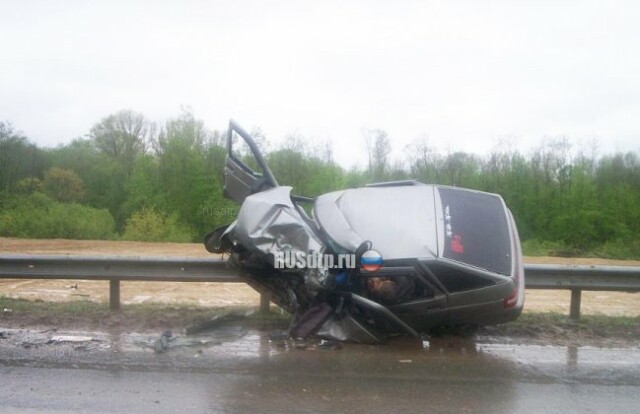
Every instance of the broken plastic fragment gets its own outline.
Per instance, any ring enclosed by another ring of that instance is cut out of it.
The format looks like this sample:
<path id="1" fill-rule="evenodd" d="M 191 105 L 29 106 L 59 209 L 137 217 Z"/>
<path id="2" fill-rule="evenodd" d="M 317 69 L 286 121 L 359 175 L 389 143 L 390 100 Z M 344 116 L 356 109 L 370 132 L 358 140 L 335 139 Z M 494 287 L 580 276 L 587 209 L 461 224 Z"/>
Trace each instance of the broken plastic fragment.
<path id="1" fill-rule="evenodd" d="M 94 339 L 92 337 L 86 336 L 61 335 L 60 335 L 56 336 L 53 336 L 51 339 L 52 342 L 86 342 L 91 341 Z"/>
<path id="2" fill-rule="evenodd" d="M 157 339 L 154 344 L 154 348 L 155 352 L 160 353 L 166 351 L 169 347 L 169 343 L 170 339 L 172 336 L 172 332 L 170 331 L 166 331 L 161 334 L 160 338 Z"/>

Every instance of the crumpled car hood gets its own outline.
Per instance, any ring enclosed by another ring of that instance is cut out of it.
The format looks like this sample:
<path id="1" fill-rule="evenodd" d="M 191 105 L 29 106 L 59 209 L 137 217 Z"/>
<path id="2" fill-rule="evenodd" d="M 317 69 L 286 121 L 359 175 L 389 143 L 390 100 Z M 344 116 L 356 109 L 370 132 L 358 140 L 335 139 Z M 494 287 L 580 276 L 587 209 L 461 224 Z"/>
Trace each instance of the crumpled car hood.
<path id="1" fill-rule="evenodd" d="M 233 241 L 256 249 L 265 254 L 274 255 L 283 251 L 320 252 L 324 251 L 324 245 L 303 218 L 298 210 L 291 200 L 291 187 L 281 186 L 254 194 L 246 198 L 240 209 L 237 220 L 227 231 Z"/>

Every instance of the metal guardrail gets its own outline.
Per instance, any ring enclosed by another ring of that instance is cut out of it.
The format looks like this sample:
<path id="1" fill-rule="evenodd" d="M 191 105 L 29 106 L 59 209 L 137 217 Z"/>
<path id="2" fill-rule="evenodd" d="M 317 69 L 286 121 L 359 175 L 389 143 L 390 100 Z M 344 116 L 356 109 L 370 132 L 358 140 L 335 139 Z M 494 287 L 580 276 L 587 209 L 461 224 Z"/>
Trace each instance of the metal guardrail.
<path id="1" fill-rule="evenodd" d="M 224 260 L 194 258 L 190 257 L 115 256 L 48 255 L 0 255 L 0 278 L 39 279 L 71 279 L 94 280 L 109 280 L 110 284 L 109 300 L 111 309 L 117 311 L 120 307 L 120 281 L 157 281 L 180 282 L 243 282 L 240 278 L 232 274 Z M 268 307 L 269 302 L 261 296 L 261 309 Z"/>
<path id="2" fill-rule="evenodd" d="M 599 291 L 612 291 L 635 292 L 640 291 L 640 267 L 616 266 L 570 265 L 553 265 L 531 264 L 525 266 L 525 288 L 530 289 L 567 289 L 571 290 L 570 313 L 570 318 L 579 319 L 580 315 L 582 290 Z"/>
<path id="3" fill-rule="evenodd" d="M 47 279 L 74 279 L 152 281 L 193 282 L 242 282 L 239 277 L 232 274 L 224 260 L 187 257 L 120 256 L 47 255 L 0 255 L 0 278 Z"/>
<path id="4" fill-rule="evenodd" d="M 640 267 L 622 266 L 565 265 L 530 264 L 525 266 L 525 277 L 526 288 L 539 289 L 573 289 L 599 291 L 621 291 L 636 292 L 640 291 Z"/>
<path id="5" fill-rule="evenodd" d="M 230 282 L 241 283 L 243 279 L 232 274 L 224 260 L 194 258 L 188 257 L 115 256 L 42 255 L 0 255 L 0 278 L 110 280 L 110 309 L 120 309 L 120 281 L 161 281 L 184 282 Z M 579 319 L 582 290 L 640 292 L 640 267 L 611 266 L 559 265 L 525 265 L 525 288 L 530 289 L 566 289 L 571 291 L 570 317 Z M 267 295 L 261 295 L 261 309 L 268 309 L 269 301 Z"/>

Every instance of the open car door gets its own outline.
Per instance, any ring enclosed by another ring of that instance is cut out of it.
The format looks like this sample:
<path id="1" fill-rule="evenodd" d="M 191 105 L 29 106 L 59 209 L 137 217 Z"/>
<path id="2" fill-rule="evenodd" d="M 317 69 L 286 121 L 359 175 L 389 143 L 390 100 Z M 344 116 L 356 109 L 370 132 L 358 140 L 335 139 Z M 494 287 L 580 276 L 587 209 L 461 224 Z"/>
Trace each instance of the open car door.
<path id="1" fill-rule="evenodd" d="M 230 120 L 227 136 L 227 156 L 224 177 L 224 195 L 228 198 L 242 204 L 247 196 L 271 188 L 278 186 L 278 184 L 266 163 L 256 144 L 249 134 L 233 120 Z"/>

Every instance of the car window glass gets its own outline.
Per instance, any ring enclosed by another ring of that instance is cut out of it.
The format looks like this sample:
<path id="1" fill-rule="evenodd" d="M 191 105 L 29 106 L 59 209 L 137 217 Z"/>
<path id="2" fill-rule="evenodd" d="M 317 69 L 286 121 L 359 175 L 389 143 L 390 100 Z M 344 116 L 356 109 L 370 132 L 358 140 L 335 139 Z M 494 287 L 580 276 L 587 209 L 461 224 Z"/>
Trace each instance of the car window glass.
<path id="1" fill-rule="evenodd" d="M 254 154 L 245 140 L 233 130 L 232 137 L 232 143 L 231 152 L 234 159 L 239 162 L 251 173 L 256 176 L 263 176 L 263 171 L 259 166 Z"/>
<path id="2" fill-rule="evenodd" d="M 442 203 L 442 207 L 444 214 L 445 236 L 444 257 L 506 275 L 511 274 L 511 252 L 510 237 L 506 211 L 501 200 L 497 195 L 442 187 L 438 189 Z"/>

